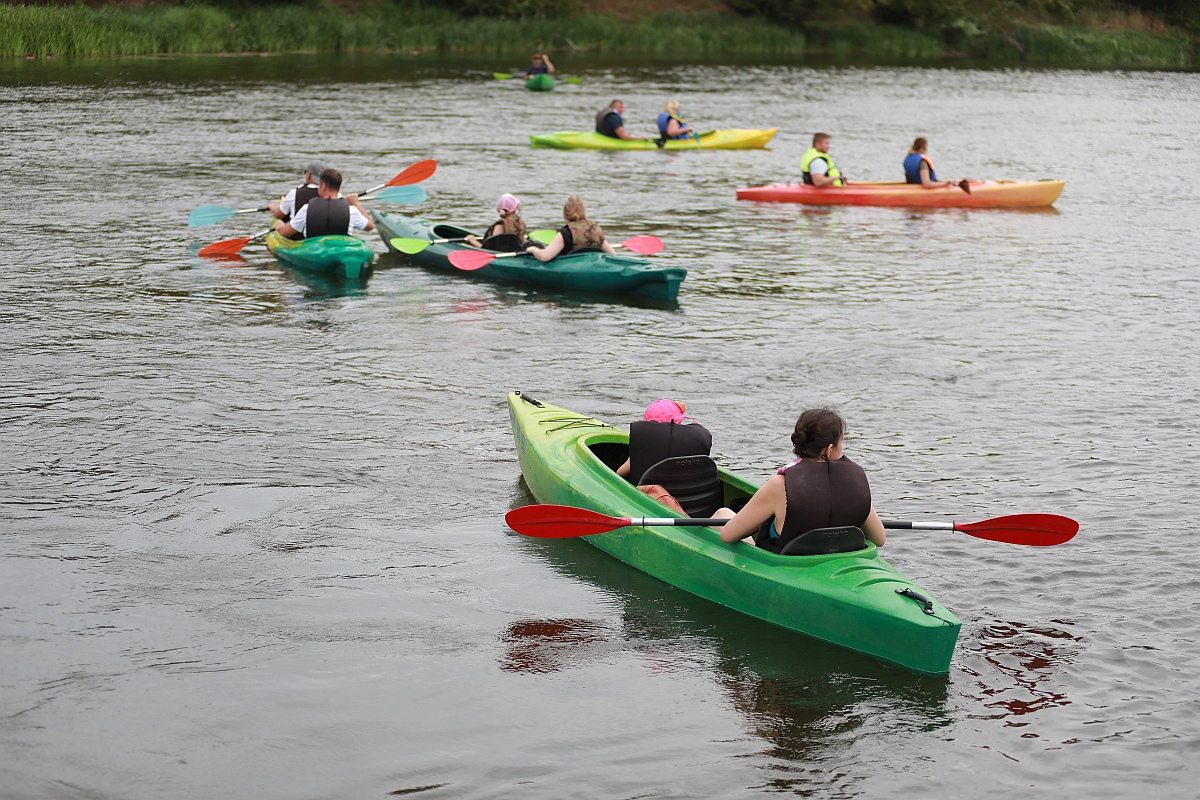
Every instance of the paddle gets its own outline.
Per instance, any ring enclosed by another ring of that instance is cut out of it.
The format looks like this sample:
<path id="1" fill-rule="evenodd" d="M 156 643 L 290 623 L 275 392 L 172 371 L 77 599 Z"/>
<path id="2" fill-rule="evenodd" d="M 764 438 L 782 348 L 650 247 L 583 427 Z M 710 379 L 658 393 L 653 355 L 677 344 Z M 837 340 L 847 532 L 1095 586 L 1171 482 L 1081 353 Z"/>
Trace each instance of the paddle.
<path id="1" fill-rule="evenodd" d="M 478 270 L 498 258 L 514 257 L 528 255 L 524 253 L 507 253 L 497 254 L 476 250 L 464 250 L 450 253 L 448 259 L 453 266 L 465 271 Z M 661 240 L 657 237 L 645 235 L 633 237 L 613 247 L 627 249 L 642 255 L 652 255 L 662 250 L 664 246 Z"/>
<path id="2" fill-rule="evenodd" d="M 217 223 L 239 214 L 268 211 L 269 207 L 250 209 L 235 209 L 213 205 L 197 208 L 189 217 L 188 224 L 193 227 L 200 227 Z M 427 194 L 421 187 L 411 186 L 396 186 L 387 188 L 377 194 L 361 196 L 359 200 L 373 200 L 401 204 L 414 204 L 424 202 Z"/>
<path id="3" fill-rule="evenodd" d="M 401 253 L 413 255 L 422 252 L 431 245 L 445 243 L 461 243 L 467 241 L 466 237 L 428 239 L 397 237 L 390 240 L 390 244 Z M 539 229 L 528 234 L 529 239 L 542 244 L 549 244 L 557 232 L 549 229 Z"/>
<path id="4" fill-rule="evenodd" d="M 558 232 L 557 230 L 549 229 L 536 229 L 528 234 L 528 238 L 542 244 L 549 244 Z"/>
<path id="5" fill-rule="evenodd" d="M 971 192 L 969 182 L 967 179 L 963 179 L 956 184 L 966 193 L 970 196 Z"/>
<path id="6" fill-rule="evenodd" d="M 251 237 L 243 237 L 212 243 L 200 249 L 196 255 L 202 257 L 221 257 L 234 255 L 251 242 L 263 238 L 269 234 L 275 228 L 270 228 Z"/>
<path id="7" fill-rule="evenodd" d="M 666 517 L 662 518 L 619 518 L 580 508 L 555 505 L 531 505 L 512 510 L 504 517 L 510 528 L 523 535 L 540 538 L 571 538 L 602 533 L 625 527 L 673 526 L 717 527 L 726 523 L 728 519 Z M 940 522 L 883 521 L 884 528 L 892 529 L 935 530 L 953 530 L 986 540 L 1033 546 L 1051 546 L 1067 542 L 1078 532 L 1078 523 L 1064 516 L 1048 514 L 1019 514 L 999 517 L 974 523 Z"/>

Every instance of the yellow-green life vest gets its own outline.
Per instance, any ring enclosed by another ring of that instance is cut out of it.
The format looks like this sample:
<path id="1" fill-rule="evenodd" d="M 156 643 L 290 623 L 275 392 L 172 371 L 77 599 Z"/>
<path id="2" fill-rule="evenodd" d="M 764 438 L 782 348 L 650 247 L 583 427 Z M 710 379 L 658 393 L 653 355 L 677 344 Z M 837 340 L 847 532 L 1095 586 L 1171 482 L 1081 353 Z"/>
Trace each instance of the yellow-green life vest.
<path id="1" fill-rule="evenodd" d="M 836 179 L 833 185 L 839 186 L 844 185 L 844 181 L 840 179 L 842 175 L 835 166 L 831 157 L 827 153 L 823 153 L 814 147 L 810 147 L 804 155 L 801 161 L 801 167 L 804 184 L 813 185 L 813 182 L 810 170 L 810 166 L 813 161 L 819 158 L 825 160 L 828 165 L 827 177 Z"/>

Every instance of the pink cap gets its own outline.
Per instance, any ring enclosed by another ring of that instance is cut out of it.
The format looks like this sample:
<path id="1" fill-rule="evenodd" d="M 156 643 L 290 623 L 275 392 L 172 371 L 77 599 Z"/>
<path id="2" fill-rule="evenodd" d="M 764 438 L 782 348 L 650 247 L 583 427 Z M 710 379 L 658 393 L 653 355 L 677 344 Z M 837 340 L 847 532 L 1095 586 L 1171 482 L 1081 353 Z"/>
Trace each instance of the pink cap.
<path id="1" fill-rule="evenodd" d="M 661 399 L 647 407 L 644 414 L 644 421 L 680 423 L 685 416 L 683 407 L 673 400 Z"/>
<path id="2" fill-rule="evenodd" d="M 497 210 L 501 213 L 512 213 L 516 212 L 520 204 L 520 200 L 511 194 L 505 193 L 498 199 Z"/>

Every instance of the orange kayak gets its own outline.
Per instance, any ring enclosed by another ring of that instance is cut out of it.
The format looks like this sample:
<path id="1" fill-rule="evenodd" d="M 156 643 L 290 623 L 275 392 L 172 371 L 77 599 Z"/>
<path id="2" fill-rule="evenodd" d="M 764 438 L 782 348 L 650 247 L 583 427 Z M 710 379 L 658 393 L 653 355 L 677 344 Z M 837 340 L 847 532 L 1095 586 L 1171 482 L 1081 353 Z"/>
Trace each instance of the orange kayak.
<path id="1" fill-rule="evenodd" d="M 969 181 L 970 194 L 957 185 L 928 189 L 916 184 L 897 182 L 851 182 L 848 186 L 819 188 L 802 184 L 779 184 L 737 189 L 737 199 L 764 202 L 788 202 L 818 205 L 855 205 L 921 207 L 1006 208 L 1011 207 L 1043 207 L 1052 205 L 1062 193 L 1065 182 L 1056 180 L 1022 181 L 999 180 L 995 181 Z"/>

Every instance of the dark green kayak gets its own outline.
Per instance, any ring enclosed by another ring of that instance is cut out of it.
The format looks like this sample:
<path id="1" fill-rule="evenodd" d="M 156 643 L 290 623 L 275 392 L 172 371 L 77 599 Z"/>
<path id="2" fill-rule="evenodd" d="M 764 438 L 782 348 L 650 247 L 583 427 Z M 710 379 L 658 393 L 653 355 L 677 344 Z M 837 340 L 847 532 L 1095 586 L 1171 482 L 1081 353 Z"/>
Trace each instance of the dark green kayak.
<path id="1" fill-rule="evenodd" d="M 458 250 L 476 250 L 460 242 L 433 243 L 419 253 L 404 256 L 426 267 L 461 276 L 516 283 L 531 284 L 559 289 L 632 295 L 663 300 L 676 300 L 680 285 L 688 273 L 686 269 L 660 267 L 644 258 L 593 252 L 574 253 L 543 263 L 528 255 L 500 258 L 477 270 L 461 271 L 449 263 L 449 254 Z M 390 242 L 394 237 L 428 240 L 461 238 L 473 232 L 465 229 L 392 213 L 372 211 L 371 215 L 385 243 L 392 252 L 398 252 Z"/>
<path id="2" fill-rule="evenodd" d="M 526 80 L 524 85 L 527 90 L 536 91 L 549 91 L 554 89 L 555 83 L 554 77 L 547 73 L 532 76 Z"/>

